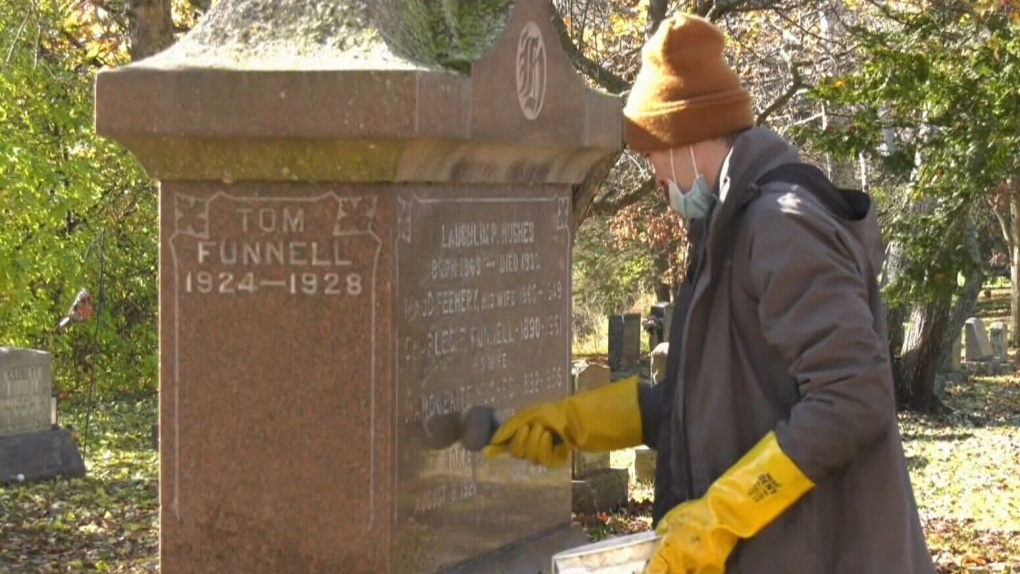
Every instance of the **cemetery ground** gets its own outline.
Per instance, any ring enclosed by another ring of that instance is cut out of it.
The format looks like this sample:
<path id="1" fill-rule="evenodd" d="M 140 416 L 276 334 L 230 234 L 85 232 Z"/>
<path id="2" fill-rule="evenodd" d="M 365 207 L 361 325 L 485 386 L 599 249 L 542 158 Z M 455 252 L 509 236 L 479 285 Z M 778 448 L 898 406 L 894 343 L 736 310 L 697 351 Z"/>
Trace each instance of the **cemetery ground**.
<path id="1" fill-rule="evenodd" d="M 0 486 L 0 574 L 84 572 L 91 571 L 123 573 L 158 572 L 158 458 L 151 446 L 150 428 L 157 412 L 157 398 L 152 395 L 96 402 L 89 424 L 89 436 L 85 458 L 89 472 L 85 479 L 61 479 L 33 485 Z M 975 377 L 948 385 L 946 396 L 949 413 L 937 416 L 900 415 L 900 425 L 922 521 L 939 573 L 1020 573 L 1020 413 L 1020 372 L 996 377 Z M 610 513 L 574 516 L 592 540 L 648 529 L 650 523 L 651 485 L 634 481 L 632 471 L 630 503 Z M 61 406 L 61 424 L 74 426 L 80 447 L 85 445 L 85 397 L 69 397 Z M 1005 290 L 997 289 L 979 302 L 980 315 L 987 320 L 1001 319 L 1008 310 Z M 614 467 L 633 465 L 634 451 L 613 452 Z"/>

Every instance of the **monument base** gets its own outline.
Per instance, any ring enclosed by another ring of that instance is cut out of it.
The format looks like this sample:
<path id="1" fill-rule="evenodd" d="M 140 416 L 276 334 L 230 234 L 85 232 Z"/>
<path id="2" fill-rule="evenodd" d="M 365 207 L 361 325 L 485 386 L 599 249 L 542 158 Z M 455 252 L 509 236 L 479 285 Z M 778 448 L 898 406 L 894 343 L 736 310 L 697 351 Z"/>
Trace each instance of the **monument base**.
<path id="1" fill-rule="evenodd" d="M 38 482 L 62 476 L 69 477 L 84 477 L 86 472 L 84 462 L 70 431 L 63 429 L 52 429 L 9 436 L 0 437 L 0 483 Z"/>
<path id="2" fill-rule="evenodd" d="M 489 555 L 478 558 L 449 570 L 444 574 L 548 574 L 551 570 L 552 558 L 554 554 L 591 543 L 578 525 L 563 525 Z"/>
<path id="3" fill-rule="evenodd" d="M 973 361 L 964 361 L 962 364 L 963 369 L 967 372 L 979 376 L 998 376 L 1000 373 L 1000 362 L 995 359 L 987 359 L 989 360 Z"/>
<path id="4" fill-rule="evenodd" d="M 609 468 L 596 471 L 580 479 L 572 480 L 572 509 L 574 513 L 593 514 L 599 512 L 608 512 L 627 502 L 629 495 L 629 471 L 625 468 Z"/>

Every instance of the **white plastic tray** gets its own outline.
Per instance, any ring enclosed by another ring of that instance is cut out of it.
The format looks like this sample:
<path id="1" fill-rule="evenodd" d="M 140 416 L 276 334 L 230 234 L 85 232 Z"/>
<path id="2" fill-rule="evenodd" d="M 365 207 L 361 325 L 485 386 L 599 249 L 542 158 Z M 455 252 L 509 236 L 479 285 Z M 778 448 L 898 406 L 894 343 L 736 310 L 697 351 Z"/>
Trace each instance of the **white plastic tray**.
<path id="1" fill-rule="evenodd" d="M 641 574 L 655 550 L 659 538 L 653 530 L 640 533 L 612 538 L 598 542 L 574 548 L 557 554 L 552 557 L 552 574 Z"/>

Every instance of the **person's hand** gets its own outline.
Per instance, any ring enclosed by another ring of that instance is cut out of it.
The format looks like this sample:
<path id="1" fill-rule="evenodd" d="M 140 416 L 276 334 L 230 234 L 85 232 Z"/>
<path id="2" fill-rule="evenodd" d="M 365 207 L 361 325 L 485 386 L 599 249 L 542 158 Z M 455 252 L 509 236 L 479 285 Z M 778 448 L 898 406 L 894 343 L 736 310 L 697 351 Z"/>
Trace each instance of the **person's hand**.
<path id="1" fill-rule="evenodd" d="M 680 504 L 664 516 L 656 529 L 661 538 L 656 551 L 645 570 L 645 574 L 724 574 L 727 559 L 739 539 L 729 531 L 715 527 L 715 521 L 704 499 L 698 499 Z"/>
<path id="2" fill-rule="evenodd" d="M 710 486 L 703 497 L 681 503 L 667 513 L 655 529 L 662 539 L 645 570 L 645 574 L 723 574 L 729 556 L 740 539 L 750 538 L 784 512 L 815 485 L 779 447 L 774 431 L 770 432 Z"/>
<path id="3" fill-rule="evenodd" d="M 483 455 L 489 459 L 506 452 L 517 458 L 550 468 L 557 468 L 565 463 L 575 445 L 564 440 L 564 436 L 572 437 L 574 433 L 569 433 L 566 407 L 560 401 L 540 404 L 526 409 L 516 414 L 501 425 L 490 441 L 490 445 L 483 448 Z"/>
<path id="4" fill-rule="evenodd" d="M 601 452 L 636 446 L 642 442 L 642 426 L 637 376 L 595 389 L 579 393 L 559 401 L 543 403 L 520 411 L 503 423 L 482 452 L 486 458 L 493 458 L 504 453 L 551 468 L 563 465 L 574 448 L 591 452 Z"/>

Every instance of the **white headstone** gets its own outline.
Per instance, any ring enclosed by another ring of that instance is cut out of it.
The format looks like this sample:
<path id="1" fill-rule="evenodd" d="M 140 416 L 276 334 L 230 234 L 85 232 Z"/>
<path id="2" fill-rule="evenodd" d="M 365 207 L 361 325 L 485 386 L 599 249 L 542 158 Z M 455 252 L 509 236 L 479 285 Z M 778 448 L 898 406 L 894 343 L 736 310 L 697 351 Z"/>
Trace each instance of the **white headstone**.
<path id="1" fill-rule="evenodd" d="M 967 362 L 978 361 L 986 361 L 992 358 L 993 354 L 991 346 L 983 321 L 979 318 L 971 318 L 966 321 L 966 347 L 965 352 Z"/>
<path id="2" fill-rule="evenodd" d="M 51 355 L 47 352 L 29 349 L 0 347 L 0 437 L 48 429 L 51 425 Z"/>

